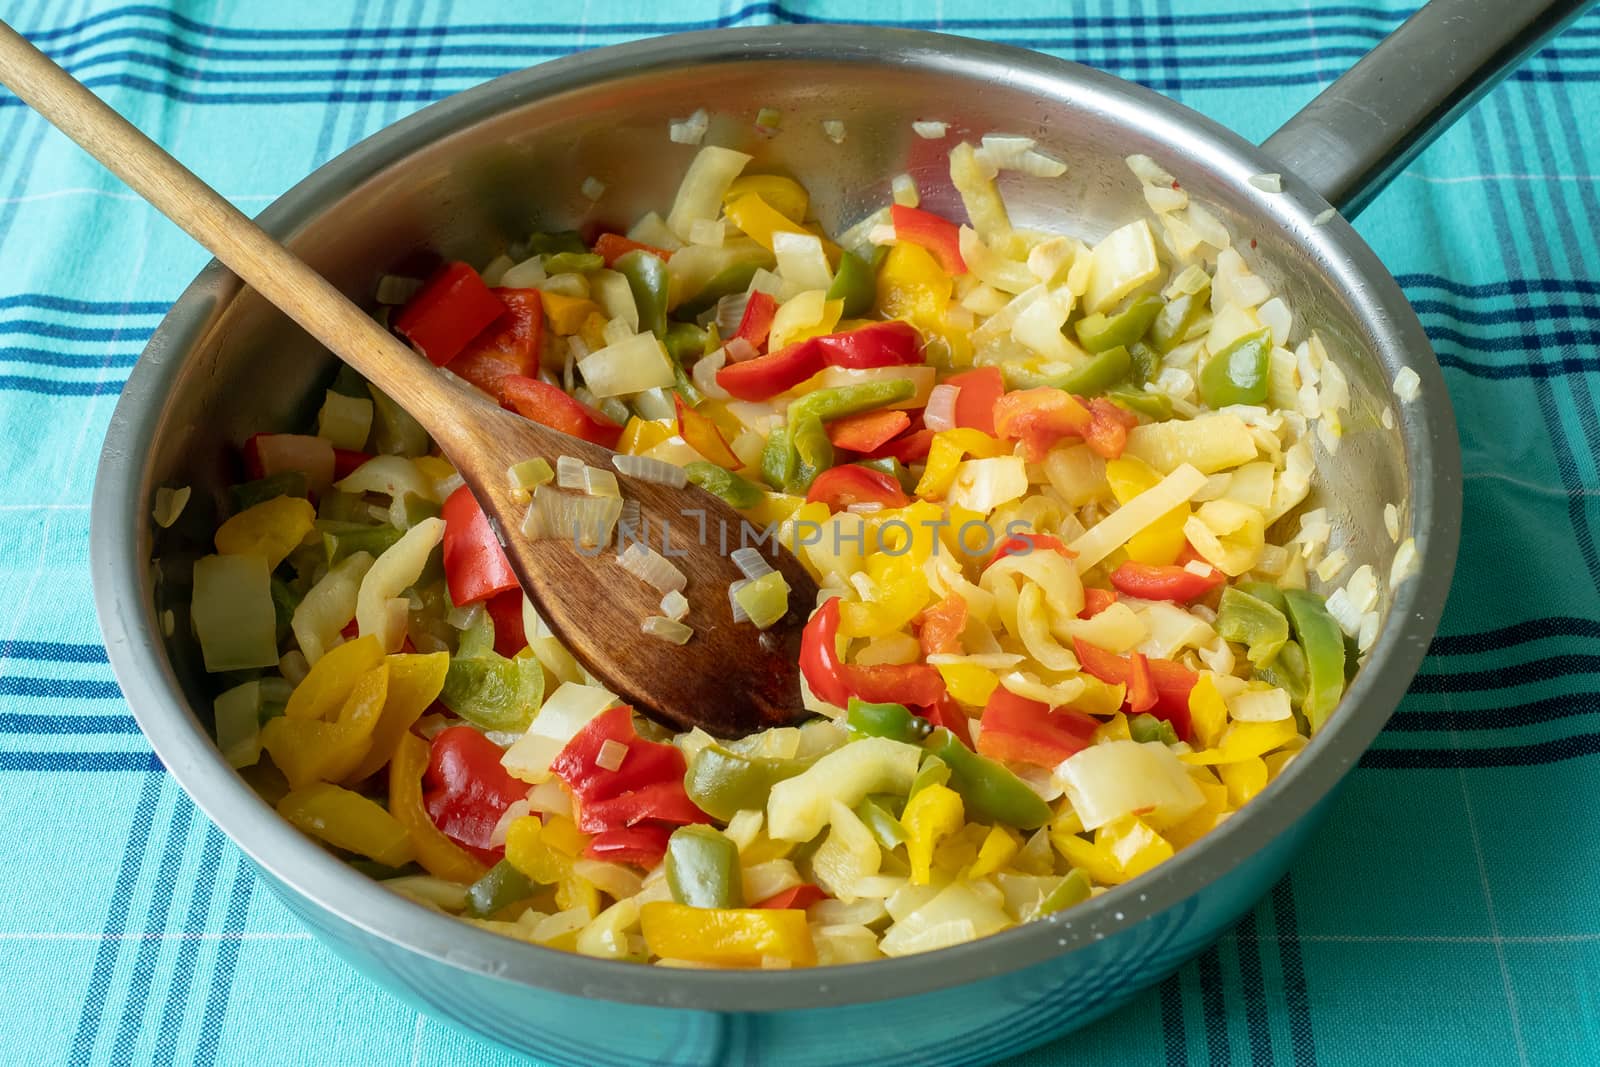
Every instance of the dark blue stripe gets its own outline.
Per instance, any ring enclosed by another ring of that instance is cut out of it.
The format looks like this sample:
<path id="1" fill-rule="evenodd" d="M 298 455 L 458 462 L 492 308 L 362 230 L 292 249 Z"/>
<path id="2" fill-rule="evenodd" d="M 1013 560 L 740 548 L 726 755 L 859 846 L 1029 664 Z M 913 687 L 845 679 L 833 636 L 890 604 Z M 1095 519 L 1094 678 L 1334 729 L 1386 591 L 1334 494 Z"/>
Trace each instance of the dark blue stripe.
<path id="1" fill-rule="evenodd" d="M 154 753 L 134 752 L 68 752 L 0 751 L 0 772 L 97 773 L 163 772 L 164 768 Z"/>
<path id="2" fill-rule="evenodd" d="M 179 797 L 168 825 L 150 907 L 145 919 L 145 929 L 164 930 L 168 928 L 173 905 L 178 893 L 174 881 L 181 869 L 181 861 L 196 808 L 184 797 Z M 123 1008 L 112 1047 L 123 1053 L 133 1048 L 143 1024 L 151 986 L 155 978 L 156 964 L 163 947 L 160 938 L 140 938 L 123 1000 Z"/>
<path id="3" fill-rule="evenodd" d="M 1257 935 L 1257 911 L 1252 909 L 1236 927 L 1235 946 L 1240 969 L 1241 995 L 1244 1002 L 1252 1067 L 1272 1067 L 1274 1062 L 1259 939 Z"/>
<path id="4" fill-rule="evenodd" d="M 161 779 L 151 776 L 143 783 L 102 928 L 107 933 L 126 929 L 134 891 L 138 883 L 154 822 L 154 816 L 161 790 Z M 124 942 L 113 937 L 101 940 L 97 948 L 68 1062 L 77 1064 L 88 1063 L 94 1051 L 117 957 Z M 0 770 L 6 769 L 10 757 L 45 754 L 0 752 Z"/>
<path id="5" fill-rule="evenodd" d="M 158 1067 L 167 1067 L 176 1061 L 177 1043 L 187 1011 L 189 991 L 195 977 L 197 957 L 203 942 L 197 938 L 185 938 L 180 943 L 177 957 L 161 1013 L 161 1022 L 152 1061 Z M 204 931 L 211 906 L 217 875 L 223 852 L 224 838 L 214 825 L 207 823 L 204 827 L 203 850 L 183 929 L 187 931 Z"/>
<path id="6" fill-rule="evenodd" d="M 1202 1013 L 1208 1057 L 1212 1067 L 1230 1067 L 1232 1061 L 1228 1025 L 1228 1017 L 1219 948 L 1213 945 L 1199 956 L 1197 966 L 1201 992 Z"/>
<path id="7" fill-rule="evenodd" d="M 122 694 L 115 682 L 76 679 L 61 679 L 24 676 L 0 676 L 0 696 L 31 696 L 70 699 L 92 699 L 121 700 Z"/>
<path id="8" fill-rule="evenodd" d="M 152 329 L 131 330 L 123 327 L 108 328 L 88 327 L 33 320 L 0 320 L 0 335 L 25 333 L 47 338 L 99 342 L 123 339 L 146 340 L 153 333 Z"/>
<path id="9" fill-rule="evenodd" d="M 219 943 L 201 1023 L 200 1036 L 193 1059 L 194 1067 L 210 1067 L 215 1063 L 223 1036 L 223 1025 L 231 993 L 234 973 L 242 938 L 222 938 Z M 245 928 L 255 881 L 254 870 L 241 856 L 234 870 L 228 908 L 223 925 L 223 933 L 241 933 Z"/>
<path id="10" fill-rule="evenodd" d="M 1489 709 L 1467 710 L 1452 708 L 1430 711 L 1400 711 L 1395 713 L 1385 725 L 1385 732 L 1405 733 L 1416 732 L 1500 730 L 1600 713 L 1600 693 L 1590 691 L 1567 693 L 1514 705 L 1502 705 Z"/>
<path id="11" fill-rule="evenodd" d="M 1182 981 L 1180 973 L 1174 973 L 1161 982 L 1159 989 L 1160 1012 L 1162 1025 L 1164 1056 L 1167 1067 L 1188 1067 L 1187 1039 L 1185 1029 Z"/>
<path id="12" fill-rule="evenodd" d="M 1430 644 L 1428 656 L 1474 655 L 1554 637 L 1571 637 L 1600 638 L 1600 622 L 1576 617 L 1557 616 L 1524 621 L 1487 631 L 1436 636 Z"/>
<path id="13" fill-rule="evenodd" d="M 1292 875 L 1286 875 L 1271 892 L 1272 907 L 1276 928 L 1281 977 L 1290 1031 L 1292 1058 L 1296 1067 L 1316 1067 L 1317 1057 L 1295 908 Z"/>
<path id="14" fill-rule="evenodd" d="M 97 644 L 20 640 L 13 639 L 0 643 L 0 659 L 18 659 L 60 662 L 102 663 L 108 662 L 104 646 Z"/>
<path id="15" fill-rule="evenodd" d="M 1489 691 L 1542 682 L 1574 675 L 1600 672 L 1600 655 L 1580 654 L 1561 654 L 1503 667 L 1482 670 L 1447 673 L 1425 673 L 1417 675 L 1408 688 L 1408 692 L 1420 694 Z"/>
<path id="16" fill-rule="evenodd" d="M 107 355 L 61 353 L 35 348 L 0 348 L 0 363 L 12 363 L 27 366 L 85 370 L 121 368 L 130 368 L 136 364 L 139 358 L 139 352 Z"/>
<path id="17" fill-rule="evenodd" d="M 1434 289 L 1466 297 L 1522 296 L 1538 293 L 1574 293 L 1586 295 L 1600 295 L 1600 281 L 1586 279 L 1534 278 L 1515 278 L 1485 283 L 1466 283 L 1442 276 L 1425 273 L 1396 274 L 1396 279 L 1405 289 L 1414 287 Z M 1479 162 L 1487 168 L 1492 166 L 1492 160 L 1480 158 Z"/>
<path id="18" fill-rule="evenodd" d="M 1475 378 L 1493 380 L 1532 379 L 1541 383 L 1550 378 L 1558 378 L 1573 374 L 1600 372 L 1600 358 L 1569 358 L 1512 365 L 1496 365 L 1476 362 L 1442 351 L 1435 351 L 1441 367 L 1459 371 Z"/>
<path id="19" fill-rule="evenodd" d="M 1462 323 L 1478 325 L 1503 326 L 1509 321 L 1526 322 L 1537 322 L 1544 319 L 1561 319 L 1600 322 L 1600 308 L 1592 304 L 1553 304 L 1542 306 L 1515 305 L 1505 306 L 1491 306 L 1484 310 L 1478 310 L 1439 300 L 1411 299 L 1411 305 L 1421 315 L 1441 315 Z"/>
<path id="20" fill-rule="evenodd" d="M 1365 769 L 1388 770 L 1450 769 L 1484 769 L 1534 766 L 1566 761 L 1600 753 L 1600 733 L 1584 733 L 1529 745 L 1442 749 L 1371 749 L 1362 756 L 1359 766 Z"/>
<path id="21" fill-rule="evenodd" d="M 98 382 L 90 381 L 63 381 L 16 375 L 0 375 L 0 390 L 52 396 L 84 396 L 117 395 L 126 383 L 125 379 Z"/>
<path id="22" fill-rule="evenodd" d="M 136 720 L 126 715 L 55 715 L 0 712 L 0 734 L 19 735 L 73 736 L 90 735 L 130 735 L 140 733 Z"/>
<path id="23" fill-rule="evenodd" d="M 164 315 L 171 307 L 170 302 L 137 302 L 91 301 L 49 294 L 21 293 L 0 297 L 0 310 L 19 308 L 60 311 L 77 314 L 98 315 Z"/>

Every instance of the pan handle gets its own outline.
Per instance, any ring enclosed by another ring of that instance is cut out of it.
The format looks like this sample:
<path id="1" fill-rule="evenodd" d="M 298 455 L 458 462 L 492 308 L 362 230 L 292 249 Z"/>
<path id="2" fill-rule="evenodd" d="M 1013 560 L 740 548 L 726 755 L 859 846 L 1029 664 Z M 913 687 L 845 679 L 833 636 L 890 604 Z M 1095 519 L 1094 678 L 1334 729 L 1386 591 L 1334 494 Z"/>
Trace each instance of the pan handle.
<path id="1" fill-rule="evenodd" d="M 1354 217 L 1418 154 L 1500 80 L 1591 6 L 1596 0 L 1431 0 L 1265 141 L 1262 147 L 1349 217 Z"/>

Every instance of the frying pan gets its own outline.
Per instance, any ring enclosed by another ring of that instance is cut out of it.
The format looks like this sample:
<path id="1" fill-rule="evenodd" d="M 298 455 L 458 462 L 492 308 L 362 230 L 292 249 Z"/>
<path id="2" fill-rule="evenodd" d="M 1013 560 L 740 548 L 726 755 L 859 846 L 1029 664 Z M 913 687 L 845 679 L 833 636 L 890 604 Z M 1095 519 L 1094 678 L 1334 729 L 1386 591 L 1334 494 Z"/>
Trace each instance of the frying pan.
<path id="1" fill-rule="evenodd" d="M 993 131 L 1027 135 L 1071 167 L 1062 179 L 1006 178 L 1005 194 L 1017 223 L 1096 239 L 1145 209 L 1125 155 L 1149 154 L 1225 221 L 1250 263 L 1294 308 L 1297 332 L 1316 328 L 1351 380 L 1352 405 L 1339 449 L 1319 452 L 1316 505 L 1329 510 L 1336 546 L 1386 576 L 1395 551 L 1380 515 L 1393 502 L 1420 555 L 1417 574 L 1387 593 L 1385 618 L 1374 649 L 1328 726 L 1260 797 L 1198 844 L 1146 875 L 1048 920 L 933 954 L 847 967 L 753 973 L 668 970 L 575 957 L 495 936 L 392 895 L 302 837 L 259 800 L 219 756 L 209 732 L 211 690 L 185 622 L 187 561 L 206 550 L 231 473 L 224 456 L 252 431 L 303 425 L 333 370 L 329 356 L 214 262 L 186 289 L 147 347 L 113 414 L 94 493 L 91 547 L 97 606 L 112 665 L 137 718 L 165 767 L 332 950 L 422 1010 L 558 1064 L 981 1063 L 1025 1049 L 1107 1013 L 1208 945 L 1280 877 L 1407 688 L 1439 620 L 1452 572 L 1461 519 L 1460 456 L 1447 392 L 1427 338 L 1396 282 L 1346 220 L 1483 91 L 1589 5 L 1578 0 L 1434 0 L 1258 148 L 1170 99 L 1088 68 L 1008 47 L 928 33 L 849 26 L 788 27 L 676 35 L 582 54 L 509 75 L 426 108 L 351 149 L 297 185 L 261 215 L 260 223 L 356 299 L 366 299 L 377 277 L 428 250 L 481 263 L 530 229 L 620 223 L 667 205 L 694 148 L 669 143 L 667 123 L 703 106 L 714 116 L 707 140 L 756 154 L 756 170 L 788 170 L 806 184 L 831 230 L 888 201 L 890 175 L 911 171 L 931 209 L 960 214 L 943 162 L 949 144 Z M 176 526 L 157 532 L 148 520 L 156 486 L 193 485 L 195 497 Z M 952 140 L 928 143 L 910 130 L 917 118 L 948 121 Z M 1399 403 L 1391 385 L 1404 367 L 1420 376 L 1418 397 Z M 782 130 L 766 138 L 751 122 L 760 106 L 782 111 Z M 608 187 L 598 206 L 579 192 L 590 175 Z M 842 146 L 823 136 L 822 121 L 846 123 Z M 159 621 L 168 608 L 177 616 L 170 639 Z"/>

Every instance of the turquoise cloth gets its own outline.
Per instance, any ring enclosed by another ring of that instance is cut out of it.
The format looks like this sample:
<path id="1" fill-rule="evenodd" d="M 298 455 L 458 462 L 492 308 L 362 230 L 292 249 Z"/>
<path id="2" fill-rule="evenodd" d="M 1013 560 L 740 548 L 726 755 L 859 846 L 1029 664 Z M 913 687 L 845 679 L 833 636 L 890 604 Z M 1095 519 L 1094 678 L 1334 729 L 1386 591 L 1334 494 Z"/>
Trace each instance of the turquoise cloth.
<path id="1" fill-rule="evenodd" d="M 1449 610 L 1419 679 L 1290 877 L 1219 945 L 1106 1021 L 1014 1061 L 1018 1064 L 1600 1063 L 1600 850 L 1590 817 L 1600 753 L 1600 448 L 1600 301 L 1600 17 L 1590 17 L 1486 99 L 1375 202 L 1358 226 L 1405 287 L 1436 345 L 1457 410 L 1466 462 L 1466 531 Z M 0 822 L 13 830 L 0 837 L 0 1061 L 33 1064 L 510 1064 L 520 1059 L 417 1014 L 361 978 L 312 940 L 153 760 L 109 673 L 90 601 L 87 509 L 100 442 L 122 381 L 166 309 L 207 256 L 9 96 L 0 100 L 0 575 Z M 852 18 L 866 7 L 844 0 L 776 2 L 596 0 L 569 9 L 501 0 L 179 0 L 143 5 L 103 0 L 3 0 L 0 12 L 251 214 L 330 156 L 425 103 L 550 56 L 684 28 Z M 1399 0 L 1354 5 L 1295 0 L 887 1 L 872 7 L 897 21 L 1041 49 L 1147 83 L 1259 141 L 1356 59 L 1407 13 Z"/>

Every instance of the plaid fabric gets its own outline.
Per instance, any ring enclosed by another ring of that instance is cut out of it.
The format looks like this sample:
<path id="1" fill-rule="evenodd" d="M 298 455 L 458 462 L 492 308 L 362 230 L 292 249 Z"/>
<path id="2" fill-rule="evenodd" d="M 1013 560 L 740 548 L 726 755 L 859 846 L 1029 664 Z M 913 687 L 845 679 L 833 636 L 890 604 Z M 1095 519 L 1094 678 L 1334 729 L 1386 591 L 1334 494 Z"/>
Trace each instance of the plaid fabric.
<path id="1" fill-rule="evenodd" d="M 1600 557 L 1597 553 L 1600 221 L 1600 16 L 1589 18 L 1486 99 L 1372 206 L 1359 227 L 1403 283 L 1439 350 L 1465 440 L 1467 532 L 1444 628 L 1404 706 L 1341 794 L 1331 820 L 1273 895 L 1215 948 L 1109 1020 L 1016 1060 L 1016 1064 L 1600 1063 L 1600 926 L 1594 918 L 1600 847 L 1583 827 L 1600 751 Z M 9 902 L 0 912 L 0 1039 L 7 1062 L 92 1064 L 513 1063 L 517 1058 L 415 1014 L 338 963 L 290 918 L 235 850 L 181 794 L 149 752 L 110 675 L 94 621 L 86 562 L 89 497 L 99 442 L 122 381 L 162 314 L 207 256 L 8 96 L 0 105 L 0 413 L 8 432 L 0 459 L 0 719 L 0 822 L 27 829 L 0 838 Z M 863 9 L 844 0 L 732 3 L 620 0 L 583 5 L 581 17 L 503 0 L 329 0 L 247 4 L 205 0 L 4 0 L 2 13 L 247 211 L 257 211 L 315 165 L 422 104 L 544 58 L 675 29 L 851 18 Z M 1338 5 L 1320 0 L 1016 0 L 1004 5 L 898 0 L 878 7 L 900 24 L 940 28 L 1044 50 L 1149 84 L 1260 140 L 1402 19 L 1403 0 Z"/>

